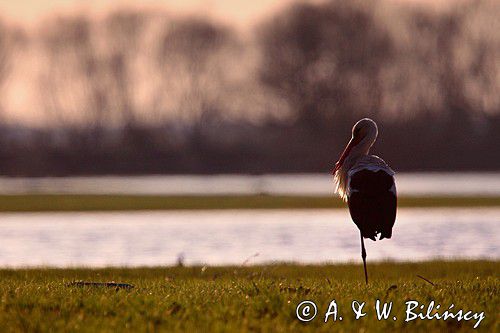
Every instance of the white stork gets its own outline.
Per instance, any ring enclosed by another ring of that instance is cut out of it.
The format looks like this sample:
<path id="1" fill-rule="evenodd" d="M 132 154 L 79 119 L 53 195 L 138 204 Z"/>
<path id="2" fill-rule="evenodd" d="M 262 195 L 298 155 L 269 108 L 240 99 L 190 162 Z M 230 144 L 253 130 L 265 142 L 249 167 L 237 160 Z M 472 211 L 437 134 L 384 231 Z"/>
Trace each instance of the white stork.
<path id="1" fill-rule="evenodd" d="M 366 252 L 364 244 L 364 237 L 376 241 L 376 236 L 380 233 L 380 239 L 391 238 L 396 216 L 397 198 L 394 177 L 394 172 L 379 156 L 369 155 L 369 150 L 377 139 L 378 131 L 376 123 L 367 117 L 358 121 L 352 129 L 352 137 L 336 164 L 332 172 L 337 192 L 342 199 L 347 202 L 352 219 L 359 229 L 361 237 L 361 254 L 363 260 L 366 284 L 368 280 L 366 265 Z"/>

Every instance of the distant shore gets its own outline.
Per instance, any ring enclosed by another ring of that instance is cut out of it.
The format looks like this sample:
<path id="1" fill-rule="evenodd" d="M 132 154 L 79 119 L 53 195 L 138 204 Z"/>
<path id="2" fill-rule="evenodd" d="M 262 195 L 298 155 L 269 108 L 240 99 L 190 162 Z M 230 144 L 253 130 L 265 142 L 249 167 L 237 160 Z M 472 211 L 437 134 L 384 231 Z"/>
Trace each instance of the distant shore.
<path id="1" fill-rule="evenodd" d="M 0 195 L 0 212 L 32 212 L 77 211 L 126 211 L 149 210 L 201 210 L 224 209 L 322 209 L 345 208 L 346 204 L 337 198 L 325 196 L 281 196 L 259 195 L 209 196 L 169 196 L 147 195 L 44 195 Z M 398 208 L 413 207 L 500 207 L 500 197 L 453 197 L 399 197 L 398 202 Z"/>

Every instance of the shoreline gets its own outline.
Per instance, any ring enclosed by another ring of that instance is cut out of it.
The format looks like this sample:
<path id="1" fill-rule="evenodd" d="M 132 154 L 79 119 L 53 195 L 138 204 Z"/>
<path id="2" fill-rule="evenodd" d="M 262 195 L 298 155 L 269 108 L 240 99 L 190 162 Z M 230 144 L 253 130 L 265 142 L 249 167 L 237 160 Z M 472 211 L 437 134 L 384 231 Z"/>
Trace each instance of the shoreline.
<path id="1" fill-rule="evenodd" d="M 344 209 L 348 206 L 339 199 L 331 196 L 283 196 L 261 195 L 238 195 L 188 196 L 140 195 L 77 195 L 55 194 L 33 194 L 29 195 L 0 195 L 0 212 L 54 212 L 63 211 L 67 212 L 100 211 L 183 210 L 253 209 L 326 209 L 339 208 Z M 500 197 L 468 197 L 464 196 L 414 197 L 398 197 L 398 208 L 421 207 L 500 207 Z"/>

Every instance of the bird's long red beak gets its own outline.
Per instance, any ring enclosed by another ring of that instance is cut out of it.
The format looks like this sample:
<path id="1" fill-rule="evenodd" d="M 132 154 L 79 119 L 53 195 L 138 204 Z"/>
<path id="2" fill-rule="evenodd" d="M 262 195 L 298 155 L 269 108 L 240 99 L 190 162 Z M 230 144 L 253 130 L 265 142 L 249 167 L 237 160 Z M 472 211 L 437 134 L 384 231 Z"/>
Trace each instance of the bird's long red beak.
<path id="1" fill-rule="evenodd" d="M 335 164 L 335 166 L 332 171 L 332 175 L 336 175 L 335 174 L 342 166 L 346 157 L 348 156 L 352 148 L 358 144 L 360 140 L 356 138 L 352 138 L 349 142 L 344 150 L 341 155 L 339 159 Z"/>

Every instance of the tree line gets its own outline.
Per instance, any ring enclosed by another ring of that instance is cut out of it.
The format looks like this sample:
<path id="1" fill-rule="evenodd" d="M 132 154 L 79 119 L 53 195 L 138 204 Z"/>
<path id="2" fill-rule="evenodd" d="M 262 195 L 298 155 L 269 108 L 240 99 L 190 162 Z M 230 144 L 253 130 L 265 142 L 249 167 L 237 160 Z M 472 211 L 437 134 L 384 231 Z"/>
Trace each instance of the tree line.
<path id="1" fill-rule="evenodd" d="M 328 172 L 349 137 L 352 124 L 361 117 L 371 117 L 380 124 L 380 137 L 373 151 L 384 156 L 398 170 L 499 170 L 500 114 L 500 5 L 494 1 L 471 1 L 440 11 L 383 1 L 332 1 L 319 4 L 296 3 L 256 26 L 248 38 L 229 26 L 200 17 L 176 18 L 160 12 L 121 9 L 99 20 L 85 15 L 56 17 L 34 31 L 0 24 L 0 174 L 27 176 L 83 174 Z M 31 59 L 30 84 L 34 96 L 30 105 L 44 120 L 35 126 L 8 120 L 4 95 L 21 59 Z"/>

